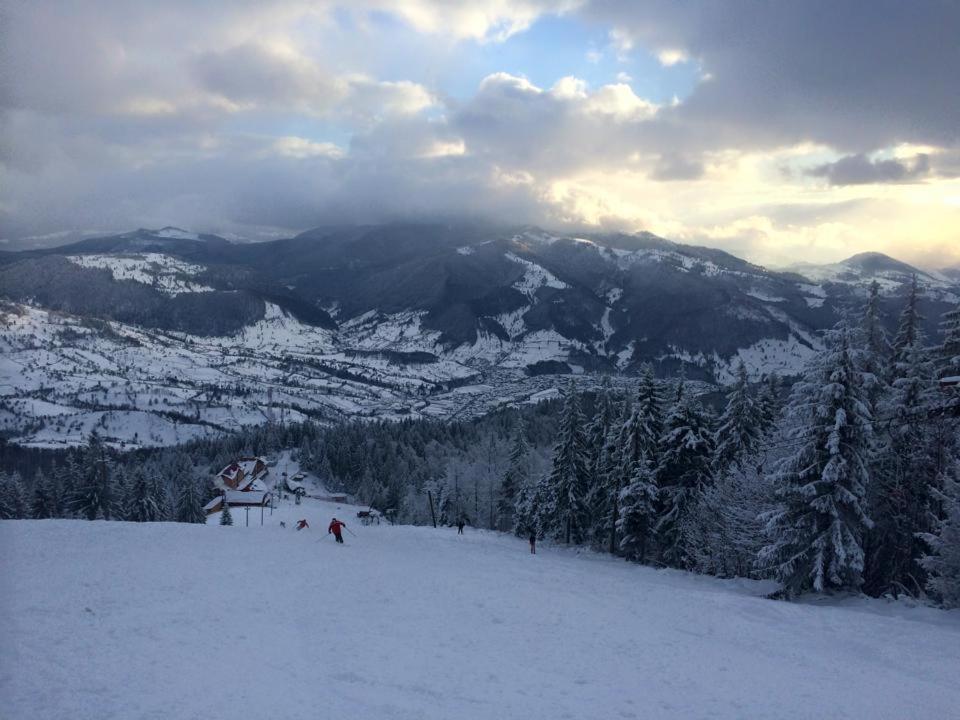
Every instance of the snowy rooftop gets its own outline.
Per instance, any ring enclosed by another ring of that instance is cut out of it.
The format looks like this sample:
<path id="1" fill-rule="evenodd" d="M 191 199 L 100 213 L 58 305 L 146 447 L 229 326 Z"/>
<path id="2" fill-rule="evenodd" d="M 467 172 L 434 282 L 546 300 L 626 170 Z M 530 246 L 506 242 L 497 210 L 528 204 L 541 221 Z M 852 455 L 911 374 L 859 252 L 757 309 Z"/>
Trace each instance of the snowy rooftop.
<path id="1" fill-rule="evenodd" d="M 241 491 L 227 490 L 224 494 L 226 502 L 231 505 L 260 505 L 265 503 L 268 493 L 261 491 Z"/>

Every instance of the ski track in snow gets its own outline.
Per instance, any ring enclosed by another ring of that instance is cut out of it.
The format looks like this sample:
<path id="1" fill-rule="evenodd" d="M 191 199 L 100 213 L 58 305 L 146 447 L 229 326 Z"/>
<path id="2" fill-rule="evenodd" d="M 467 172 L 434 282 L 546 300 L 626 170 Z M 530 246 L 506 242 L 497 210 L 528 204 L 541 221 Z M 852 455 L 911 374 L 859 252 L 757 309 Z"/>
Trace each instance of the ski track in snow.
<path id="1" fill-rule="evenodd" d="M 532 557 L 523 540 L 481 531 L 382 526 L 358 527 L 353 509 L 309 500 L 299 507 L 287 502 L 261 527 L 243 528 L 245 511 L 234 510 L 235 527 L 64 521 L 0 521 L 1 603 L 7 624 L 0 650 L 0 694 L 8 720 L 144 718 L 262 719 L 303 717 L 417 719 L 696 718 L 948 718 L 960 707 L 960 613 L 856 599 L 792 604 L 761 599 L 769 584 L 718 579 L 636 566 L 589 553 L 542 545 Z M 325 532 L 334 513 L 345 519 L 353 532 L 339 548 Z M 302 516 L 312 528 L 296 533 L 291 527 Z"/>

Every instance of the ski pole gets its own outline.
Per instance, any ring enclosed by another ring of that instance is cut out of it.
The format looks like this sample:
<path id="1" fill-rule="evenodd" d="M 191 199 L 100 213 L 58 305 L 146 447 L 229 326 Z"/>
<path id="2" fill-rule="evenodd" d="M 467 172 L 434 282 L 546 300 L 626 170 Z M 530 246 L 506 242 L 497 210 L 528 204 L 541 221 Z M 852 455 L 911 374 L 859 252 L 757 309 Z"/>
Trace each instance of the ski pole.
<path id="1" fill-rule="evenodd" d="M 344 529 L 346 529 L 352 536 L 356 537 L 356 535 L 345 525 L 344 524 Z"/>

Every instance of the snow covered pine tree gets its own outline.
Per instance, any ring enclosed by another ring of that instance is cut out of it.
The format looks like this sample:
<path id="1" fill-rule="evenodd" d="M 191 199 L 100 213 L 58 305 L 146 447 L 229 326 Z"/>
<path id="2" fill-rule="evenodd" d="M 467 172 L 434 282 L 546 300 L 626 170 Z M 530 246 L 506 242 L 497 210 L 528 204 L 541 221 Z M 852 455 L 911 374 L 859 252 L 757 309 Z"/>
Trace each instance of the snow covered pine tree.
<path id="1" fill-rule="evenodd" d="M 761 549 L 758 559 L 761 569 L 772 571 L 782 588 L 779 594 L 788 598 L 809 590 L 859 590 L 864 566 L 863 535 L 872 525 L 865 508 L 866 488 L 870 481 L 868 465 L 873 443 L 872 423 L 862 375 L 850 346 L 849 331 L 841 326 L 828 333 L 826 350 L 808 369 L 803 379 L 794 386 L 787 414 L 796 424 L 788 436 L 799 444 L 799 449 L 782 461 L 773 477 L 779 500 L 779 506 L 764 515 L 769 543 Z"/>
<path id="2" fill-rule="evenodd" d="M 699 402 L 689 394 L 682 381 L 678 386 L 676 401 L 666 418 L 664 434 L 661 439 L 663 453 L 656 472 L 659 489 L 659 516 L 655 528 L 662 562 L 669 566 L 684 569 L 693 569 L 701 562 L 706 543 L 705 526 L 707 511 L 705 500 L 706 493 L 713 481 L 713 467 L 714 443 L 708 416 Z"/>
<path id="3" fill-rule="evenodd" d="M 557 443 L 555 447 L 552 469 L 548 481 L 553 501 L 549 517 L 545 517 L 547 527 L 567 543 L 583 541 L 587 527 L 587 510 L 585 501 L 588 487 L 585 421 L 580 405 L 580 398 L 572 381 L 568 387 L 561 417 Z"/>

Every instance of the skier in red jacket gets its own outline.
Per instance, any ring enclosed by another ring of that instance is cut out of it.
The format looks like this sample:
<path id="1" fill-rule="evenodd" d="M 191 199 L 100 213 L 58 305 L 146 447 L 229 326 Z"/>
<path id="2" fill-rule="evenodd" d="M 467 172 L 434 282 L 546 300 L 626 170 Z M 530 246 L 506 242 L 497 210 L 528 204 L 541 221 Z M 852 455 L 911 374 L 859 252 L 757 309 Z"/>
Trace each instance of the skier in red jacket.
<path id="1" fill-rule="evenodd" d="M 337 543 L 343 543 L 342 532 L 342 528 L 346 528 L 346 524 L 338 520 L 334 516 L 328 528 L 328 534 L 333 532 Z"/>
<path id="2" fill-rule="evenodd" d="M 297 522 L 296 526 L 296 530 L 301 530 L 309 527 L 308 523 L 307 523 L 306 519 L 302 519 Z"/>

